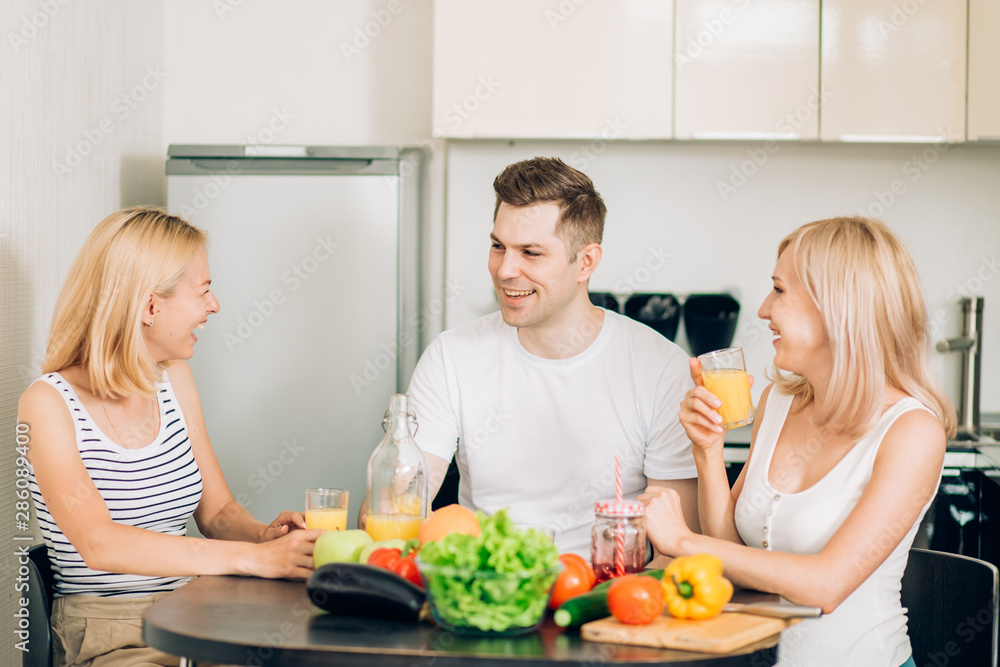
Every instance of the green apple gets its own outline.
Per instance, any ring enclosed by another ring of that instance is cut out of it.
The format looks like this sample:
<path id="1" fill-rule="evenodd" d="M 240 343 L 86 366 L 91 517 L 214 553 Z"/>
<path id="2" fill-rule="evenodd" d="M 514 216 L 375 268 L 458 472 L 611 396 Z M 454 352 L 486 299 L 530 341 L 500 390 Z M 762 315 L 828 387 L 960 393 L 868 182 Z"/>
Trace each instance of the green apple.
<path id="1" fill-rule="evenodd" d="M 360 553 L 358 561 L 362 564 L 367 564 L 369 556 L 377 549 L 382 548 L 394 548 L 402 550 L 407 543 L 401 539 L 391 539 L 371 543 L 364 547 Z"/>
<path id="2" fill-rule="evenodd" d="M 364 530 L 354 529 L 343 531 L 328 531 L 324 533 L 316 540 L 314 548 L 314 566 L 317 568 L 327 563 L 334 562 L 358 562 L 360 553 L 364 547 L 373 543 L 373 539 Z"/>

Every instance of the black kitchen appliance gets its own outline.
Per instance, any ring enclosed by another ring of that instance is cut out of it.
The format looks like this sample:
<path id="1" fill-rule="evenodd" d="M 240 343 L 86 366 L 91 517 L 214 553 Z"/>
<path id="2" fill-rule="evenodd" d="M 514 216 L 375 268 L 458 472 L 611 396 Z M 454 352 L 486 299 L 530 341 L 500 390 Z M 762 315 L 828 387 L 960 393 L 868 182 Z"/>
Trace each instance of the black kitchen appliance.
<path id="1" fill-rule="evenodd" d="M 613 294 L 605 292 L 591 292 L 589 295 L 590 300 L 593 305 L 618 313 L 620 313 L 620 306 L 618 301 Z"/>
<path id="2" fill-rule="evenodd" d="M 683 313 L 685 330 L 692 355 L 696 356 L 712 351 L 729 347 L 735 335 L 740 307 L 739 301 L 727 294 L 696 294 L 688 297 L 684 302 Z"/>
<path id="3" fill-rule="evenodd" d="M 642 323 L 652 328 L 671 341 L 675 339 L 681 317 L 682 307 L 676 298 L 670 294 L 633 294 L 625 303 L 625 315 Z"/>

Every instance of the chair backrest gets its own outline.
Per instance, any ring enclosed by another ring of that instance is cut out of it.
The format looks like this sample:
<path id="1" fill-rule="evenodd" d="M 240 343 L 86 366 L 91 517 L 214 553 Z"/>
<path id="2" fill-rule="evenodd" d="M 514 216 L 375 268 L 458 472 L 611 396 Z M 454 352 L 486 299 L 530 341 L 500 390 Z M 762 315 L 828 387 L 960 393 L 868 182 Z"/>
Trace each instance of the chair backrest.
<path id="1" fill-rule="evenodd" d="M 998 617 L 998 568 L 985 561 L 956 554 L 911 548 L 901 587 L 901 603 L 907 609 L 909 637 L 916 665 L 972 665 L 997 667 Z"/>
<path id="2" fill-rule="evenodd" d="M 54 587 L 54 577 L 48 557 L 46 545 L 37 545 L 29 550 L 29 569 L 27 597 L 30 623 L 29 628 L 28 652 L 22 654 L 22 667 L 52 667 L 52 650 L 50 626 L 50 616 Z"/>

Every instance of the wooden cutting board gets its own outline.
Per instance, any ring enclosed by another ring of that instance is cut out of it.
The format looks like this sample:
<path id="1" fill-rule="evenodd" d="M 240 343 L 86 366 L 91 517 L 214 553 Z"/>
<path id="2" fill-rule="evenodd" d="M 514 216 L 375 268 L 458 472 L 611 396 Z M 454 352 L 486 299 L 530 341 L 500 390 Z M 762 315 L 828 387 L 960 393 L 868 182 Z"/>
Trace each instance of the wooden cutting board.
<path id="1" fill-rule="evenodd" d="M 664 615 L 647 625 L 626 625 L 611 617 L 587 623 L 581 627 L 581 638 L 588 640 L 607 643 L 626 644 L 718 654 L 730 652 L 776 634 L 801 620 L 797 619 L 789 620 L 742 613 L 723 613 L 711 619 L 701 620 L 683 620 Z"/>

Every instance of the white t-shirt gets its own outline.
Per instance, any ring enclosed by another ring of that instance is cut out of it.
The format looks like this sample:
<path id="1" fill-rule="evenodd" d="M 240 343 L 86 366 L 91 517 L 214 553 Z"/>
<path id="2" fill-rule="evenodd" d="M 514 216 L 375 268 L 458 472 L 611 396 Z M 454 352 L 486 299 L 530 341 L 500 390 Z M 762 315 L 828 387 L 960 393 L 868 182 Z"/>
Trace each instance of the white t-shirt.
<path id="1" fill-rule="evenodd" d="M 884 412 L 871 432 L 862 437 L 826 476 L 808 489 L 795 493 L 780 492 L 771 485 L 768 476 L 776 443 L 794 398 L 773 386 L 757 436 L 753 454 L 748 463 L 742 491 L 736 505 L 736 526 L 745 544 L 752 547 L 789 553 L 817 554 L 830 540 L 856 506 L 871 477 L 876 456 L 883 438 L 896 419 L 907 411 L 926 408 L 914 397 L 903 398 Z M 911 655 L 904 610 L 900 603 L 900 584 L 910 548 L 921 520 L 931 501 L 928 501 L 899 543 L 881 565 L 831 613 L 818 619 L 807 619 L 782 633 L 778 665 L 782 667 L 842 667 L 848 665 L 863 665 L 867 667 L 898 667 Z"/>
<path id="2" fill-rule="evenodd" d="M 460 472 L 459 503 L 492 514 L 506 507 L 515 523 L 553 527 L 560 552 L 572 551 L 588 558 L 595 500 L 614 497 L 614 456 L 622 456 L 623 496 L 634 499 L 646 487 L 646 478 L 663 480 L 695 478 L 696 472 L 690 443 L 678 420 L 679 405 L 691 383 L 686 352 L 647 326 L 607 310 L 599 337 L 583 352 L 566 360 L 541 359 L 527 352 L 518 341 L 517 329 L 506 325 L 498 312 L 439 335 L 421 356 L 408 390 L 419 426 L 415 438 L 422 450 L 449 461 L 456 452 Z"/>

